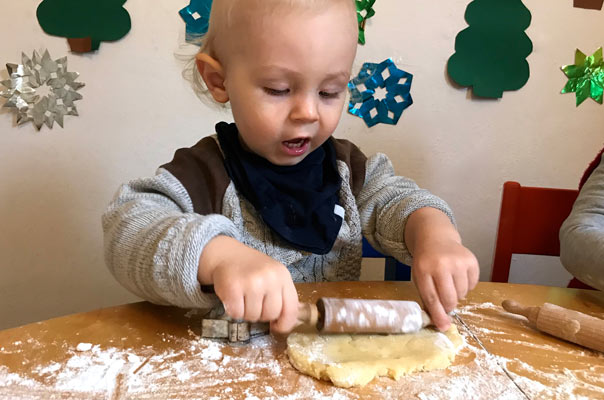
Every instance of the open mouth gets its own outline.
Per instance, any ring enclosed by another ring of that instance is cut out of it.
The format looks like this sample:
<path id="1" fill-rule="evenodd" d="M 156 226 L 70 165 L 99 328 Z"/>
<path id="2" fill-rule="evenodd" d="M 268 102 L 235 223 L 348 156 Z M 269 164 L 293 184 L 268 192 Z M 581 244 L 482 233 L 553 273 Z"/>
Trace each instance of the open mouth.
<path id="1" fill-rule="evenodd" d="M 303 146 L 310 140 L 306 138 L 299 138 L 301 139 L 297 139 L 283 142 L 285 146 L 291 149 L 301 148 Z"/>

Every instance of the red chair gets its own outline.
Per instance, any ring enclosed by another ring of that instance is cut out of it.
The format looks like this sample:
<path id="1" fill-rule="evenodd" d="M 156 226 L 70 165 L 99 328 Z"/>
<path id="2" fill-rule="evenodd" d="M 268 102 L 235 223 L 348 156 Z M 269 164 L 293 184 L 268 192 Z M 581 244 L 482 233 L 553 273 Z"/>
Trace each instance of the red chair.
<path id="1" fill-rule="evenodd" d="M 524 187 L 516 182 L 509 181 L 504 183 L 502 199 L 491 281 L 496 282 L 508 282 L 512 254 L 522 254 L 560 256 L 559 230 L 564 220 L 568 217 L 579 192 L 578 190 L 572 190 L 552 188 Z"/>

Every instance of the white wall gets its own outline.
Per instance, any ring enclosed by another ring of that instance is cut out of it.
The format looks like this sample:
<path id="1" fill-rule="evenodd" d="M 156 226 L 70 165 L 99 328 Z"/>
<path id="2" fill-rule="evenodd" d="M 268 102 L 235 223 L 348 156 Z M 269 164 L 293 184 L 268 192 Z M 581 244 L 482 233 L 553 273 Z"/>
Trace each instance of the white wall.
<path id="1" fill-rule="evenodd" d="M 68 313 L 87 310 L 136 300 L 113 281 L 103 264 L 100 215 L 120 183 L 135 177 L 152 175 L 157 166 L 170 160 L 175 149 L 194 144 L 199 138 L 211 133 L 215 122 L 227 116 L 200 103 L 180 75 L 180 65 L 173 55 L 184 35 L 184 26 L 177 13 L 187 0 L 129 0 L 125 5 L 132 18 L 132 31 L 121 41 L 101 44 L 99 52 L 88 55 L 69 54 L 65 39 L 48 36 L 41 31 L 34 14 L 39 0 L 4 2 L 0 18 L 0 64 L 20 62 L 21 50 L 30 55 L 34 49 L 47 48 L 55 59 L 68 54 L 69 69 L 81 73 L 84 99 L 78 102 L 79 117 L 65 117 L 65 127 L 36 132 L 32 125 L 16 127 L 11 113 L 0 111 L 0 329 Z M 534 18 L 527 32 L 535 47 L 529 58 L 531 77 L 526 86 L 517 92 L 506 92 L 500 101 L 470 99 L 465 89 L 456 89 L 446 81 L 445 63 L 453 51 L 455 35 L 466 26 L 463 16 L 468 0 L 377 0 L 375 17 L 366 26 L 367 45 L 359 49 L 358 64 L 392 57 L 400 67 L 414 74 L 412 94 L 415 103 L 407 110 L 397 126 L 377 126 L 368 130 L 360 119 L 345 114 L 336 136 L 350 138 L 367 153 L 382 151 L 390 155 L 398 172 L 413 178 L 451 203 L 466 244 L 476 253 L 481 264 L 482 279 L 489 279 L 502 182 L 512 179 L 528 185 L 574 188 L 585 166 L 603 144 L 604 108 L 591 100 L 575 109 L 573 94 L 558 95 L 567 80 L 558 67 L 572 62 L 576 46 L 590 54 L 604 43 L 603 12 L 573 9 L 570 0 L 552 2 L 525 0 Z"/>

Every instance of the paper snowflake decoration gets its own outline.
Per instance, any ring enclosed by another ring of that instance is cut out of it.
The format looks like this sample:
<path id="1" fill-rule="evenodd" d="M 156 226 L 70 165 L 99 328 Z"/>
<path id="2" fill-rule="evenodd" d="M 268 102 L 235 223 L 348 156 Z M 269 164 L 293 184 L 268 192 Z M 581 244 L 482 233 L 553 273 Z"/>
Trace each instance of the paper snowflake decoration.
<path id="1" fill-rule="evenodd" d="M 75 81 L 80 74 L 67 71 L 67 56 L 53 61 L 46 49 L 41 57 L 35 50 L 31 59 L 22 52 L 22 64 L 6 64 L 7 71 L 10 79 L 0 82 L 7 90 L 1 91 L 0 96 L 8 99 L 2 107 L 13 108 L 17 117 L 17 125 L 32 121 L 39 131 L 44 123 L 48 128 L 52 128 L 55 121 L 63 128 L 63 119 L 65 115 L 79 115 L 74 102 L 83 98 L 77 91 L 85 84 Z"/>
<path id="2" fill-rule="evenodd" d="M 397 68 L 391 58 L 379 63 L 365 63 L 356 77 L 347 84 L 350 92 L 349 113 L 364 119 L 367 126 L 371 127 L 378 123 L 396 124 L 405 109 L 413 103 L 410 93 L 413 75 Z M 376 98 L 376 92 L 385 92 L 384 98 Z"/>
<path id="3" fill-rule="evenodd" d="M 561 69 L 569 79 L 561 93 L 576 92 L 576 106 L 578 106 L 585 100 L 590 97 L 600 104 L 603 104 L 604 82 L 604 69 L 603 50 L 601 46 L 592 55 L 588 57 L 577 48 L 575 55 L 575 64 L 563 66 Z"/>
<path id="4" fill-rule="evenodd" d="M 180 16 L 184 21 L 186 25 L 186 41 L 189 42 L 199 44 L 199 39 L 207 33 L 209 26 L 209 20 L 212 3 L 212 0 L 190 0 L 190 4 L 179 11 Z"/>

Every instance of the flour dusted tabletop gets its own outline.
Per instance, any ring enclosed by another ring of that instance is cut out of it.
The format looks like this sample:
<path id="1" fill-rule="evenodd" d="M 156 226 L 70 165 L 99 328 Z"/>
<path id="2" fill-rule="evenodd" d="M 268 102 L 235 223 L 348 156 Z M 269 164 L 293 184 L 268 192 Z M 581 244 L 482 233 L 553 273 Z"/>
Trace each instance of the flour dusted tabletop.
<path id="1" fill-rule="evenodd" d="M 499 305 L 503 298 L 513 298 L 528 304 L 535 300 L 551 301 L 552 289 L 565 304 L 560 304 L 597 316 L 604 316 L 604 296 L 579 291 L 525 286 L 481 283 L 459 308 L 457 326 L 466 343 L 449 369 L 413 374 L 396 381 L 388 378 L 376 379 L 363 388 L 342 389 L 300 374 L 289 364 L 284 337 L 266 336 L 255 338 L 246 345 L 238 346 L 199 337 L 201 316 L 195 311 L 137 303 L 54 319 L 0 332 L 0 398 L 21 399 L 168 399 L 372 399 L 519 399 L 534 398 L 545 399 L 604 398 L 604 355 L 550 338 L 532 329 L 519 318 L 505 312 Z M 417 295 L 410 283 L 376 282 L 298 284 L 300 300 L 308 302 L 323 296 L 417 300 Z"/>

